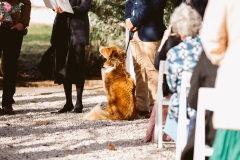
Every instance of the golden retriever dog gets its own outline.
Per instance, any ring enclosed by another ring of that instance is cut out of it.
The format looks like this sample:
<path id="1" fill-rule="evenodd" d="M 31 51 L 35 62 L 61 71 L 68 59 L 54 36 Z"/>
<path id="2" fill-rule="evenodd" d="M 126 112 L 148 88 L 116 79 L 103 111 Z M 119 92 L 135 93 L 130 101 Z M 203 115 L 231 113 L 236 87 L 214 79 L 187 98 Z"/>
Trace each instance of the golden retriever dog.
<path id="1" fill-rule="evenodd" d="M 126 70 L 125 59 L 126 61 L 126 54 L 124 50 L 122 50 L 116 46 L 104 47 L 100 46 L 99 50 L 102 55 L 107 59 L 103 66 L 105 69 L 105 82 L 104 80 L 106 94 L 107 94 L 108 103 L 106 109 L 102 110 L 100 104 L 96 105 L 89 113 L 84 116 L 84 119 L 93 120 L 131 120 L 139 118 L 139 112 L 136 106 L 135 87 L 134 80 L 130 76 L 130 75 Z"/>

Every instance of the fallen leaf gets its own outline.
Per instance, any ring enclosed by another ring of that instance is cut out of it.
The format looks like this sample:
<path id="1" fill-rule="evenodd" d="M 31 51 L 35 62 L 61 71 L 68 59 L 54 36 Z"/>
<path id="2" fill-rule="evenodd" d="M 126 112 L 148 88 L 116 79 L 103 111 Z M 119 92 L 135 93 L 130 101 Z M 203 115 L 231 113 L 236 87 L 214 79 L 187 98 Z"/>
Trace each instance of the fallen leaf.
<path id="1" fill-rule="evenodd" d="M 84 150 L 83 152 L 82 150 L 81 154 L 85 154 Z"/>
<path id="2" fill-rule="evenodd" d="M 109 150 L 116 150 L 114 146 L 115 145 L 111 145 L 111 143 L 108 147 Z"/>
<path id="3" fill-rule="evenodd" d="M 16 137 L 13 137 L 12 140 L 16 140 Z"/>
<path id="4" fill-rule="evenodd" d="M 46 120 L 44 121 L 37 121 L 36 124 L 41 125 L 46 125 L 50 123 L 50 121 Z"/>

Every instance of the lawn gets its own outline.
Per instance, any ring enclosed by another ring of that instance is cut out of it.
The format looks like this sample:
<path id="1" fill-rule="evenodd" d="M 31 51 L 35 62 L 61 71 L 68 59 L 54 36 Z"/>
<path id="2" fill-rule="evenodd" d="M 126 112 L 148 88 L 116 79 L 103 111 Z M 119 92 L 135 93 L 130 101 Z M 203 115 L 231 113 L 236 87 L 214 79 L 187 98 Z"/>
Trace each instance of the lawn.
<path id="1" fill-rule="evenodd" d="M 25 80 L 46 80 L 46 79 L 38 70 L 38 65 L 40 61 L 42 56 L 45 52 L 50 46 L 50 39 L 52 30 L 52 26 L 49 25 L 31 24 L 28 30 L 28 34 L 25 36 L 23 41 L 21 53 L 18 63 L 18 73 L 17 75 L 18 79 Z M 87 79 L 99 79 L 101 74 L 100 69 L 102 65 L 104 60 L 102 56 L 97 56 L 99 55 L 98 51 L 94 51 L 95 55 L 89 52 L 86 53 L 85 66 L 85 73 Z"/>
<path id="2" fill-rule="evenodd" d="M 25 36 L 24 36 L 21 53 L 21 56 L 25 56 L 30 54 L 41 55 L 47 50 L 50 45 L 50 38 L 52 30 L 52 26 L 47 25 L 33 24 L 28 28 L 28 34 Z"/>
<path id="3" fill-rule="evenodd" d="M 35 24 L 31 24 L 29 28 L 28 29 L 28 35 L 24 36 L 20 57 L 18 63 L 18 73 L 17 75 L 18 79 L 27 80 L 41 80 L 45 79 L 38 70 L 38 64 L 41 59 L 42 56 L 45 52 L 50 46 L 50 39 L 52 30 L 52 26 L 46 25 Z"/>

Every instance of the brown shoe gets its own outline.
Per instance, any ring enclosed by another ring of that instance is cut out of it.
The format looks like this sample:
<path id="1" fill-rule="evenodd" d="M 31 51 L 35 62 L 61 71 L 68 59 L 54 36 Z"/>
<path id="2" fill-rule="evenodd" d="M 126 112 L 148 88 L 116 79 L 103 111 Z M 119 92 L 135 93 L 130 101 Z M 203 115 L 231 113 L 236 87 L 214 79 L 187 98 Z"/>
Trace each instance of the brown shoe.
<path id="1" fill-rule="evenodd" d="M 152 111 L 148 112 L 145 116 L 145 118 L 150 118 L 151 116 Z"/>
<path id="2" fill-rule="evenodd" d="M 3 106 L 3 108 L 4 114 L 11 115 L 15 115 L 15 112 L 13 111 L 12 104 L 8 104 L 10 105 Z"/>
<path id="3" fill-rule="evenodd" d="M 140 116 L 146 118 L 150 118 L 149 113 L 150 115 L 152 114 L 148 111 L 140 111 L 139 114 Z"/>

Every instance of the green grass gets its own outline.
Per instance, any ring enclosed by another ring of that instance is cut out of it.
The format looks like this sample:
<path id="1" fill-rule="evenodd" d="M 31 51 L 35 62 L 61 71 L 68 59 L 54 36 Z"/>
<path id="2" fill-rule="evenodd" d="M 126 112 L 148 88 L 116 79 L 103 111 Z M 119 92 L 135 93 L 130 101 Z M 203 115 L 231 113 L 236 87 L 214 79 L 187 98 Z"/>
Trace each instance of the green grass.
<path id="1" fill-rule="evenodd" d="M 50 46 L 50 39 L 52 30 L 52 26 L 36 24 L 31 24 L 28 30 L 28 34 L 24 37 L 21 52 L 18 63 L 18 79 L 29 80 L 39 80 L 44 79 L 46 78 L 42 77 L 38 70 L 38 65 L 42 57 L 42 56 L 47 50 Z M 97 49 L 93 51 L 92 51 L 86 55 L 85 67 L 86 73 L 86 77 L 100 77 L 101 74 L 100 69 L 103 63 L 103 57 L 98 55 L 100 54 L 99 53 Z"/>
<path id="2" fill-rule="evenodd" d="M 52 30 L 52 26 L 47 25 L 33 24 L 28 28 L 28 34 L 25 36 L 24 37 L 21 52 L 21 56 L 25 57 L 26 56 L 28 55 L 35 56 L 33 55 L 38 56 L 42 55 L 49 47 L 50 45 L 50 39 Z"/>

